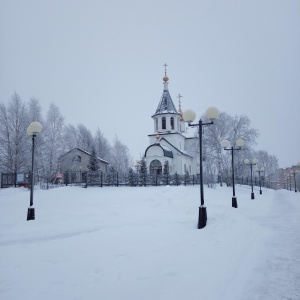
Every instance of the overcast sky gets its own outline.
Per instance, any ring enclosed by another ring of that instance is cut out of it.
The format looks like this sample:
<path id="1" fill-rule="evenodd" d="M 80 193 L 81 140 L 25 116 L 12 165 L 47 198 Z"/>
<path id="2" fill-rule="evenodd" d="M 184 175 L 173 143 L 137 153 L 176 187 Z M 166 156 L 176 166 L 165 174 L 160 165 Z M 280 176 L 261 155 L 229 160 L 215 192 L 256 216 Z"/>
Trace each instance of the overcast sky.
<path id="1" fill-rule="evenodd" d="M 0 0 L 0 101 L 6 103 L 15 91 L 26 101 L 33 97 L 39 98 L 45 116 L 51 101 L 58 105 L 67 125 L 83 124 L 94 133 L 98 127 L 111 143 L 115 135 L 128 146 L 134 160 L 138 159 L 149 145 L 148 134 L 154 133 L 152 116 L 155 112 L 163 90 L 164 63 L 168 63 L 169 90 L 174 102 L 178 108 L 177 94 L 182 93 L 182 109 L 192 108 L 199 118 L 209 106 L 215 106 L 231 115 L 247 115 L 251 121 L 252 127 L 258 129 L 260 133 L 255 150 L 264 150 L 278 158 L 280 167 L 288 167 L 300 161 L 300 0 L 290 0 L 187 0 L 183 1 L 103 0 L 25 0 Z"/>

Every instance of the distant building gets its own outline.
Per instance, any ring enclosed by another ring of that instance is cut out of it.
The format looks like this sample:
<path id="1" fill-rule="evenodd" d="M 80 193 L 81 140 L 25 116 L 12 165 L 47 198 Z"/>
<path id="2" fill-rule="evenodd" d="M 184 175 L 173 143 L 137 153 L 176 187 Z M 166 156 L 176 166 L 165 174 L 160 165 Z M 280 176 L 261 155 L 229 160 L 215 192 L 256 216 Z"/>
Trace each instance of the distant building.
<path id="1" fill-rule="evenodd" d="M 163 172 L 165 161 L 169 161 L 169 170 L 170 174 L 184 174 L 187 172 L 190 174 L 197 174 L 197 160 L 195 156 L 186 150 L 190 148 L 191 143 L 194 143 L 195 138 L 189 138 L 185 136 L 185 123 L 183 119 L 183 114 L 181 108 L 180 95 L 178 96 L 179 100 L 179 109 L 177 110 L 173 102 L 168 89 L 168 78 L 165 71 L 163 93 L 155 113 L 151 116 L 154 122 L 154 131 L 149 137 L 150 144 L 145 151 L 144 155 L 146 160 L 147 168 L 151 174 L 159 174 Z"/>
<path id="2" fill-rule="evenodd" d="M 300 166 L 296 165 L 288 168 L 281 168 L 276 170 L 276 185 L 275 189 L 282 189 L 295 190 L 295 182 L 297 187 L 299 185 L 300 175 Z"/>
<path id="3" fill-rule="evenodd" d="M 91 153 L 85 151 L 79 148 L 75 148 L 60 156 L 59 159 L 60 172 L 63 173 L 67 171 L 79 171 L 84 172 L 88 171 L 88 166 L 91 155 Z M 99 163 L 99 170 L 105 173 L 107 172 L 107 167 L 109 163 L 101 158 L 97 158 Z"/>

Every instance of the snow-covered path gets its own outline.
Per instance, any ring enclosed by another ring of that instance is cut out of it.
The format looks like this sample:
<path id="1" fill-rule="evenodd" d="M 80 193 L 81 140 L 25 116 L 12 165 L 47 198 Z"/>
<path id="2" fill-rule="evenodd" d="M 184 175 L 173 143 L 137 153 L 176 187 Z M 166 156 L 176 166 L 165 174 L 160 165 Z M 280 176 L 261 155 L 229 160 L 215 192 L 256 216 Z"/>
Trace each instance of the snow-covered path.
<path id="1" fill-rule="evenodd" d="M 281 190 L 275 193 L 270 209 L 270 214 L 267 216 L 255 218 L 256 222 L 270 231 L 264 242 L 264 250 L 261 256 L 261 262 L 254 267 L 254 277 L 250 280 L 245 294 L 250 295 L 239 299 L 256 300 L 270 299 L 275 300 L 283 300 L 300 299 L 300 229 L 299 225 L 300 215 L 300 199 L 299 194 L 293 193 Z"/>
<path id="2" fill-rule="evenodd" d="M 238 209 L 231 208 L 231 188 L 205 189 L 205 202 L 208 213 L 208 225 L 202 230 L 196 229 L 199 200 L 199 186 L 120 188 L 78 188 L 66 187 L 48 191 L 36 190 L 34 197 L 36 221 L 25 222 L 30 193 L 24 189 L 0 190 L 0 296 L 1 300 L 36 299 L 70 299 L 141 300 L 165 300 L 198 299 L 213 300 L 300 299 L 299 279 L 300 275 L 300 193 L 281 191 L 264 190 L 262 195 L 256 192 L 256 200 L 250 200 L 250 190 L 244 187 L 237 187 Z"/>

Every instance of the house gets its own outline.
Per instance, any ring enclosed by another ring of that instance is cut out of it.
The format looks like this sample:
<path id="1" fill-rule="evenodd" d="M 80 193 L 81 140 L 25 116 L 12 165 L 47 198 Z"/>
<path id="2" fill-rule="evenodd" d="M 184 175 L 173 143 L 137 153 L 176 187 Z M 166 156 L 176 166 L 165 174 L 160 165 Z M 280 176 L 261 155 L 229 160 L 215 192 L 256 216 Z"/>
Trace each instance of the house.
<path id="1" fill-rule="evenodd" d="M 88 170 L 88 166 L 91 155 L 92 154 L 79 148 L 75 148 L 71 150 L 64 154 L 59 157 L 59 161 L 60 173 L 64 173 L 67 171 L 73 171 L 87 172 Z M 109 163 L 101 158 L 97 158 L 99 163 L 99 170 L 106 174 L 107 171 L 107 167 Z"/>

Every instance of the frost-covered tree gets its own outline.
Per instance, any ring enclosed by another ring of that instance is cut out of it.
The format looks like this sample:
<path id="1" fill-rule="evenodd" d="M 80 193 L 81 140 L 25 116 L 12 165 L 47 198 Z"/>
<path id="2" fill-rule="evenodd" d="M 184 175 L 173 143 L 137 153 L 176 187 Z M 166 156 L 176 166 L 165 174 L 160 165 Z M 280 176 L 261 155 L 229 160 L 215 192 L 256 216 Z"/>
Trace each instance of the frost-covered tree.
<path id="1" fill-rule="evenodd" d="M 63 137 L 64 119 L 60 112 L 58 107 L 53 103 L 51 103 L 48 111 L 46 120 L 45 125 L 43 128 L 43 137 L 44 139 L 43 146 L 44 174 L 48 176 L 49 178 L 54 176 L 54 175 L 58 170 L 58 157 L 62 154 L 64 149 L 63 145 L 64 145 Z"/>
<path id="2" fill-rule="evenodd" d="M 99 171 L 99 165 L 96 153 L 95 148 L 93 148 L 91 154 L 89 161 L 88 168 L 89 172 L 88 173 L 88 184 L 97 185 L 101 184 L 100 183 L 101 178 L 101 174 Z"/>
<path id="3" fill-rule="evenodd" d="M 128 147 L 121 142 L 116 135 L 115 137 L 112 149 L 112 158 L 111 165 L 113 166 L 116 171 L 123 173 L 127 173 L 128 171 L 131 158 L 130 159 L 129 151 Z"/>
<path id="4" fill-rule="evenodd" d="M 247 116 L 231 116 L 224 112 L 220 114 L 219 119 L 214 120 L 214 125 L 203 126 L 203 162 L 204 176 L 206 181 L 211 181 L 211 174 L 218 174 L 220 179 L 226 181 L 230 179 L 231 165 L 231 160 L 230 153 L 226 153 L 229 151 L 223 151 L 220 144 L 221 140 L 226 139 L 230 141 L 234 146 L 237 139 L 242 138 L 245 142 L 245 150 L 249 150 L 256 143 L 256 139 L 258 135 L 258 131 L 252 128 L 250 120 Z M 236 174 L 238 175 L 242 173 L 243 169 L 243 159 L 245 152 L 242 153 L 238 151 L 235 154 L 235 160 Z M 195 155 L 199 155 L 199 139 L 196 139 L 191 149 L 187 150 Z M 210 122 L 204 115 L 201 120 L 205 123 Z"/>
<path id="5" fill-rule="evenodd" d="M 262 167 L 264 171 L 261 175 L 267 177 L 273 174 L 275 174 L 276 171 L 279 167 L 278 163 L 278 159 L 274 156 L 267 153 L 267 152 L 263 150 L 259 150 L 254 152 L 254 156 L 257 160 L 258 158 L 258 166 L 261 170 Z"/>
<path id="6" fill-rule="evenodd" d="M 142 185 L 146 185 L 147 175 L 147 169 L 145 157 L 143 157 L 140 162 L 140 184 Z"/>
<path id="7" fill-rule="evenodd" d="M 94 140 L 91 132 L 85 125 L 81 124 L 80 123 L 77 127 L 77 147 L 78 147 L 83 150 L 89 152 L 91 152 L 94 147 Z"/>
<path id="8" fill-rule="evenodd" d="M 169 183 L 170 170 L 169 165 L 169 161 L 167 160 L 164 161 L 163 171 L 162 180 L 164 184 L 168 185 Z"/>
<path id="9" fill-rule="evenodd" d="M 64 147 L 65 151 L 68 151 L 78 147 L 78 135 L 76 127 L 74 125 L 68 124 L 68 125 L 64 127 L 63 133 L 64 139 L 63 137 L 64 143 Z"/>
<path id="10" fill-rule="evenodd" d="M 110 162 L 112 154 L 112 148 L 108 141 L 104 136 L 100 129 L 98 128 L 94 137 L 94 143 L 96 151 L 96 152 L 100 158 Z"/>
<path id="11" fill-rule="evenodd" d="M 99 165 L 96 153 L 95 148 L 93 148 L 89 161 L 88 167 L 89 171 L 90 171 L 94 172 L 99 170 Z"/>
<path id="12" fill-rule="evenodd" d="M 7 106 L 4 104 L 0 103 L 0 165 L 2 170 L 12 172 L 24 171 L 27 167 L 28 163 L 28 152 L 30 148 L 30 139 L 26 132 L 28 125 L 27 112 L 25 104 L 17 93 L 14 93 L 11 98 Z"/>
<path id="13" fill-rule="evenodd" d="M 27 117 L 29 125 L 32 122 L 36 121 L 41 123 L 42 125 L 44 122 L 42 114 L 42 108 L 39 102 L 39 99 L 32 97 L 27 104 Z"/>
<path id="14" fill-rule="evenodd" d="M 43 131 L 45 130 L 45 123 L 44 119 L 42 115 L 42 108 L 37 98 L 32 97 L 27 104 L 27 121 L 29 125 L 32 122 L 40 122 L 43 127 L 42 132 L 35 137 L 35 164 L 36 170 L 40 170 L 43 169 L 43 163 L 42 148 L 44 141 Z M 29 162 L 28 169 L 30 169 L 31 159 L 31 153 L 30 151 L 27 161 Z"/>

